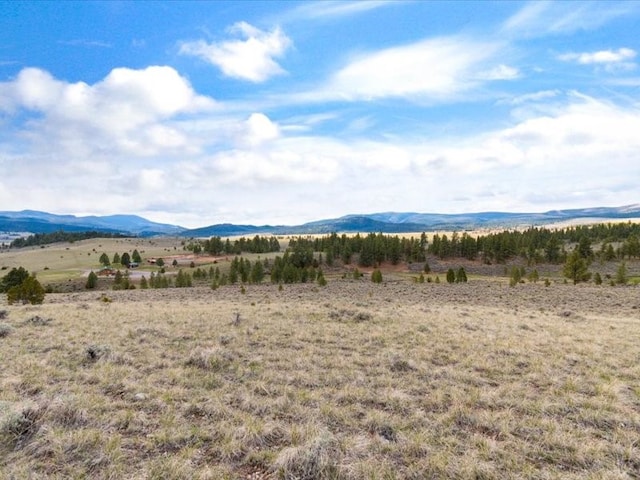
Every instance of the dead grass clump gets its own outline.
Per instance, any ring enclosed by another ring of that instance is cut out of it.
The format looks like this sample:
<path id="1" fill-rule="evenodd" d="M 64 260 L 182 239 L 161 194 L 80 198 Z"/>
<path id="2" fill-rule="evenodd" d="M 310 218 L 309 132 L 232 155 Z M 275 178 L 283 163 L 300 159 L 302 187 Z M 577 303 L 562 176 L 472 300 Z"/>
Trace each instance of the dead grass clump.
<path id="1" fill-rule="evenodd" d="M 48 318 L 43 318 L 37 315 L 34 316 L 24 321 L 25 326 L 26 325 L 39 326 L 45 326 L 50 324 L 53 320 L 54 319 Z"/>
<path id="2" fill-rule="evenodd" d="M 6 337 L 13 331 L 13 327 L 12 326 L 8 324 L 3 322 L 4 323 L 0 323 L 0 338 Z"/>
<path id="3" fill-rule="evenodd" d="M 95 362 L 101 359 L 109 357 L 111 354 L 111 346 L 104 344 L 93 344 L 85 347 L 85 360 L 88 362 Z"/>
<path id="4" fill-rule="evenodd" d="M 185 365 L 203 369 L 201 370 L 219 371 L 229 366 L 233 360 L 233 355 L 227 351 L 222 351 L 216 348 L 202 349 L 204 348 L 196 348 L 190 355 Z"/>
<path id="5" fill-rule="evenodd" d="M 342 456 L 340 446 L 336 438 L 330 432 L 322 432 L 304 444 L 299 446 L 286 448 L 281 451 L 274 463 L 274 468 L 280 477 L 286 480 L 337 480 L 345 478 L 340 469 L 340 460 Z"/>
<path id="6" fill-rule="evenodd" d="M 371 313 L 362 311 L 357 311 L 346 309 L 342 309 L 329 312 L 328 317 L 333 320 L 342 321 L 346 321 L 350 320 L 357 323 L 362 322 L 370 321 L 374 318 Z"/>
<path id="7" fill-rule="evenodd" d="M 43 410 L 37 406 L 33 405 L 28 405 L 18 411 L 10 413 L 3 419 L 0 425 L 0 440 L 2 445 L 17 449 L 22 448 L 35 434 L 39 430 L 42 416 Z"/>
<path id="8" fill-rule="evenodd" d="M 55 399 L 47 408 L 47 419 L 57 425 L 68 428 L 77 428 L 86 425 L 88 421 L 86 410 L 80 407 L 75 399 L 71 397 Z"/>

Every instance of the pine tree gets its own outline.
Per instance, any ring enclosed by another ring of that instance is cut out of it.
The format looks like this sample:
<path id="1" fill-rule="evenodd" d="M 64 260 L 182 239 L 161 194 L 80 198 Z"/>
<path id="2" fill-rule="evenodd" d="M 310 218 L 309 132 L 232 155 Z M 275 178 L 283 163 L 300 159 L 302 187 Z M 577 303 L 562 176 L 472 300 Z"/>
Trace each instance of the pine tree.
<path id="1" fill-rule="evenodd" d="M 106 267 L 110 265 L 110 263 L 111 263 L 107 254 L 106 253 L 102 253 L 99 260 L 102 265 Z"/>
<path id="2" fill-rule="evenodd" d="M 602 278 L 599 272 L 596 272 L 594 275 L 594 283 L 597 285 L 601 285 L 602 283 Z"/>
<path id="3" fill-rule="evenodd" d="M 568 256 L 564 266 L 563 273 L 565 277 L 573 281 L 574 285 L 580 282 L 586 282 L 591 278 L 591 274 L 588 270 L 588 267 L 586 259 L 582 257 L 580 251 L 576 248 Z"/>
<path id="4" fill-rule="evenodd" d="M 616 272 L 616 284 L 621 285 L 626 285 L 628 281 L 627 274 L 627 270 L 625 262 L 622 262 L 619 266 Z"/>
<path id="5" fill-rule="evenodd" d="M 0 292 L 8 292 L 12 287 L 19 286 L 29 277 L 29 273 L 24 267 L 20 267 L 16 268 L 14 267 L 4 276 L 0 282 Z"/>
<path id="6" fill-rule="evenodd" d="M 375 269 L 372 273 L 371 277 L 371 281 L 374 283 L 382 283 L 383 280 L 382 273 L 380 270 L 381 269 Z"/>
<path id="7" fill-rule="evenodd" d="M 142 263 L 142 259 L 140 254 L 137 249 L 134 249 L 134 250 L 131 257 L 132 261 L 139 264 Z"/>
<path id="8" fill-rule="evenodd" d="M 7 301 L 9 305 L 19 302 L 25 304 L 29 303 L 33 305 L 43 303 L 45 295 L 44 289 L 34 275 L 30 275 L 19 285 L 14 286 L 9 289 L 7 293 Z"/>
<path id="9" fill-rule="evenodd" d="M 319 286 L 326 286 L 327 284 L 327 282 L 323 274 L 322 270 L 319 270 L 317 276 L 317 282 Z"/>
<path id="10" fill-rule="evenodd" d="M 467 276 L 465 271 L 463 267 L 460 267 L 456 273 L 455 283 L 466 283 L 467 281 Z"/>
<path id="11" fill-rule="evenodd" d="M 98 277 L 93 271 L 91 271 L 88 276 L 85 286 L 86 289 L 95 289 L 97 285 Z"/>
<path id="12" fill-rule="evenodd" d="M 449 268 L 446 275 L 446 279 L 447 283 L 454 283 L 455 281 L 455 273 L 453 269 L 454 268 Z"/>
<path id="13" fill-rule="evenodd" d="M 113 257 L 112 263 L 115 264 L 120 264 L 121 262 L 120 255 L 117 253 L 115 253 Z"/>

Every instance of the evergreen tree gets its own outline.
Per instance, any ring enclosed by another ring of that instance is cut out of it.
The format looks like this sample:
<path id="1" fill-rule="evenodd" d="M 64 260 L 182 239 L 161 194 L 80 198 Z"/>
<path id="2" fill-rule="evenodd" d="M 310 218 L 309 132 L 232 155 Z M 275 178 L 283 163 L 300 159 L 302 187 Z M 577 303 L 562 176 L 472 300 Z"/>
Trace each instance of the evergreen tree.
<path id="1" fill-rule="evenodd" d="M 30 275 L 19 285 L 11 287 L 7 292 L 7 301 L 10 306 L 16 302 L 20 302 L 24 304 L 29 303 L 33 305 L 36 304 L 42 304 L 45 297 L 45 293 L 44 289 L 34 275 Z"/>
<path id="2" fill-rule="evenodd" d="M 115 253 L 113 257 L 112 263 L 115 264 L 120 264 L 121 262 L 120 255 L 117 253 Z"/>
<path id="3" fill-rule="evenodd" d="M 573 281 L 574 285 L 580 282 L 585 282 L 589 280 L 591 276 L 591 272 L 588 272 L 588 267 L 586 259 L 582 257 L 580 251 L 576 248 L 568 256 L 564 266 L 563 273 L 565 277 Z"/>
<path id="4" fill-rule="evenodd" d="M 625 262 L 622 262 L 619 266 L 616 272 L 616 279 L 615 283 L 619 285 L 626 285 L 628 281 L 627 274 L 627 270 Z"/>
<path id="5" fill-rule="evenodd" d="M 455 283 L 466 283 L 467 281 L 467 276 L 465 271 L 463 267 L 460 267 L 456 273 Z"/>
<path id="6" fill-rule="evenodd" d="M 147 280 L 145 276 L 143 275 L 140 280 L 140 288 L 143 289 L 148 289 L 149 287 L 148 281 Z M 153 276 L 153 273 L 152 274 Z"/>
<path id="7" fill-rule="evenodd" d="M 593 257 L 593 253 L 590 239 L 585 235 L 580 238 L 577 248 L 582 258 L 589 260 Z"/>
<path id="8" fill-rule="evenodd" d="M 128 268 L 131 262 L 131 258 L 128 252 L 124 252 L 120 258 L 120 263 L 124 266 Z"/>
<path id="9" fill-rule="evenodd" d="M 102 253 L 99 260 L 101 265 L 108 267 L 110 264 L 111 263 L 109 258 L 107 254 L 106 253 Z"/>
<path id="10" fill-rule="evenodd" d="M 29 276 L 29 272 L 25 268 L 21 267 L 16 268 L 14 267 L 4 276 L 0 282 L 0 292 L 6 292 L 13 287 L 21 285 Z"/>
<path id="11" fill-rule="evenodd" d="M 156 261 L 156 264 L 157 266 L 162 268 L 165 264 L 164 260 L 162 258 L 158 258 Z"/>
<path id="12" fill-rule="evenodd" d="M 134 249 L 134 250 L 131 257 L 132 261 L 139 264 L 142 263 L 142 259 L 140 254 L 137 249 Z"/>
<path id="13" fill-rule="evenodd" d="M 88 289 L 95 289 L 97 285 L 98 277 L 93 271 L 91 271 L 88 276 L 87 283 L 86 281 L 85 288 Z"/>
<path id="14" fill-rule="evenodd" d="M 375 269 L 372 273 L 371 277 L 371 281 L 374 283 L 382 283 L 383 280 L 382 273 L 380 270 L 381 269 Z"/>
<path id="15" fill-rule="evenodd" d="M 452 269 L 454 268 L 449 268 L 446 275 L 446 279 L 447 283 L 454 283 L 455 281 L 455 271 Z"/>
<path id="16" fill-rule="evenodd" d="M 322 270 L 319 270 L 317 276 L 317 282 L 319 286 L 326 286 L 327 284 L 327 282 L 323 274 Z"/>
<path id="17" fill-rule="evenodd" d="M 263 264 L 258 260 L 253 264 L 253 266 L 251 270 L 251 282 L 255 284 L 258 284 L 262 282 L 265 276 Z"/>

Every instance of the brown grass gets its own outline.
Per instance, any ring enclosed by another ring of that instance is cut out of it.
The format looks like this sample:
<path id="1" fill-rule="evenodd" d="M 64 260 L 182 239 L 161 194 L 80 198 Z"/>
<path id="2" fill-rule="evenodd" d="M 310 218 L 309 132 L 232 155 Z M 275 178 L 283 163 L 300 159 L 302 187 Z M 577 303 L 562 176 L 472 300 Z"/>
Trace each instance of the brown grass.
<path id="1" fill-rule="evenodd" d="M 640 300 L 637 287 L 615 288 L 608 287 L 528 284 L 512 288 L 496 281 L 476 281 L 458 285 L 394 282 L 377 285 L 364 281 L 330 279 L 326 289 L 312 285 L 250 286 L 240 295 L 240 287 L 121 291 L 107 292 L 112 302 L 102 302 L 100 292 L 48 295 L 43 306 L 4 306 L 9 333 L 0 339 L 0 478 L 191 478 L 198 479 L 275 478 L 289 479 L 524 478 L 609 479 L 637 478 L 640 467 Z"/>

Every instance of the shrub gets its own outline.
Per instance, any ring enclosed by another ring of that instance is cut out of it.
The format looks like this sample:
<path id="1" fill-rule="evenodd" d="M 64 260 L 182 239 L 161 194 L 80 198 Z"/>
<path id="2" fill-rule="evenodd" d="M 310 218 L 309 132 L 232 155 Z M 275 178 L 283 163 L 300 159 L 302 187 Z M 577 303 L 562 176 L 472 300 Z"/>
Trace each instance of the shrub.
<path id="1" fill-rule="evenodd" d="M 382 283 L 383 280 L 382 273 L 379 269 L 375 269 L 372 273 L 371 277 L 371 281 L 374 283 Z"/>

